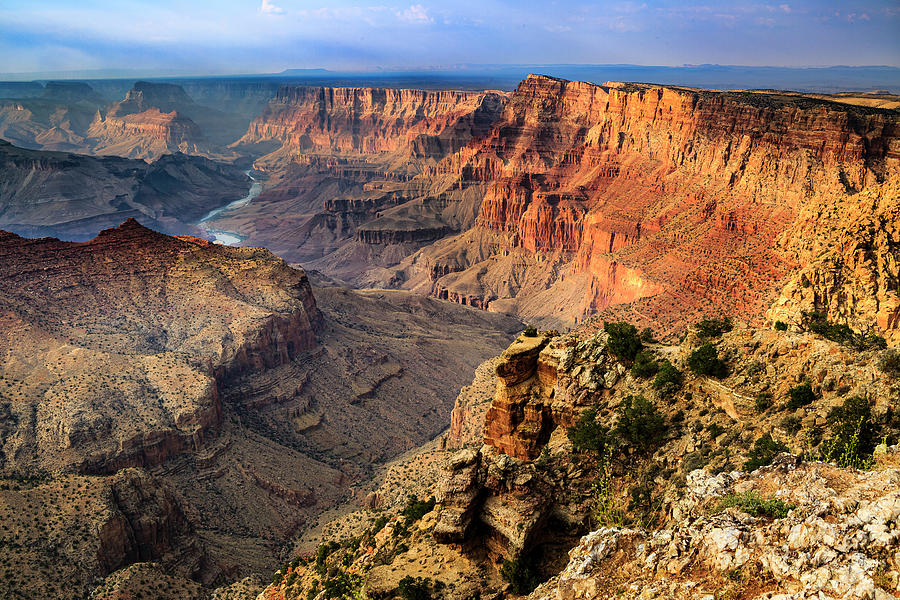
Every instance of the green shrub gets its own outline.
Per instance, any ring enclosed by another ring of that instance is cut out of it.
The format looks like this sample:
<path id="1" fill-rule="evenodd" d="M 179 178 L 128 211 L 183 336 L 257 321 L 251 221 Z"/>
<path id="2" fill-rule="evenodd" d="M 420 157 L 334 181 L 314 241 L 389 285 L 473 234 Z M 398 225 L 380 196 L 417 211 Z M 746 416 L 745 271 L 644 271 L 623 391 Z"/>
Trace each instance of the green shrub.
<path id="1" fill-rule="evenodd" d="M 618 409 L 618 420 L 615 431 L 617 435 L 635 447 L 646 449 L 660 442 L 667 428 L 664 417 L 660 415 L 654 404 L 641 395 L 635 396 L 630 395 L 624 398 Z"/>
<path id="2" fill-rule="evenodd" d="M 798 432 L 802 428 L 802 423 L 801 419 L 797 416 L 790 415 L 783 418 L 779 423 L 780 427 L 790 434 L 794 434 Z"/>
<path id="3" fill-rule="evenodd" d="M 432 593 L 432 582 L 430 578 L 413 577 L 408 575 L 399 581 L 397 591 L 400 597 L 404 600 L 430 600 Z"/>
<path id="4" fill-rule="evenodd" d="M 604 329 L 608 336 L 607 348 L 618 358 L 624 360 L 632 361 L 643 346 L 635 326 L 626 322 L 604 323 Z"/>
<path id="5" fill-rule="evenodd" d="M 522 557 L 515 560 L 504 560 L 500 568 L 500 574 L 503 580 L 510 585 L 510 590 L 513 594 L 524 595 L 531 593 L 537 586 L 539 582 L 537 575 L 533 567 L 526 558 Z"/>
<path id="6" fill-rule="evenodd" d="M 683 379 L 682 373 L 668 360 L 663 360 L 659 365 L 657 373 L 652 386 L 659 391 L 661 396 L 665 397 L 669 397 L 675 394 L 682 387 Z"/>
<path id="7" fill-rule="evenodd" d="M 658 363 L 650 352 L 640 351 L 635 358 L 631 370 L 633 376 L 641 378 L 648 378 L 656 374 L 659 368 L 659 364 Z"/>
<path id="8" fill-rule="evenodd" d="M 719 378 L 727 374 L 727 365 L 718 358 L 718 353 L 716 347 L 711 344 L 707 343 L 694 350 L 688 359 L 688 367 L 695 373 L 699 375 L 713 376 Z"/>
<path id="9" fill-rule="evenodd" d="M 642 342 L 649 343 L 655 343 L 658 341 L 654 337 L 653 330 L 649 327 L 647 327 L 642 330 L 640 337 Z"/>
<path id="10" fill-rule="evenodd" d="M 785 518 L 788 514 L 795 506 L 786 503 L 779 499 L 765 499 L 760 496 L 754 491 L 748 491 L 744 493 L 736 495 L 732 494 L 725 497 L 719 502 L 715 512 L 720 512 L 729 507 L 734 507 L 752 516 L 757 517 L 763 516 L 775 519 Z"/>
<path id="11" fill-rule="evenodd" d="M 773 403 L 772 399 L 771 394 L 764 392 L 760 392 L 756 397 L 754 402 L 757 412 L 762 413 L 766 412 L 771 407 Z"/>
<path id="12" fill-rule="evenodd" d="M 778 331 L 787 331 L 788 327 L 787 323 L 786 323 L 782 321 L 775 321 L 774 325 L 774 329 Z"/>
<path id="13" fill-rule="evenodd" d="M 774 459 L 778 454 L 788 451 L 788 447 L 780 442 L 773 440 L 770 434 L 765 434 L 756 440 L 748 455 L 748 459 L 742 467 L 743 471 L 750 473 L 760 467 L 771 464 Z"/>
<path id="14" fill-rule="evenodd" d="M 846 399 L 842 405 L 831 408 L 826 419 L 833 436 L 824 443 L 822 455 L 826 462 L 836 461 L 840 467 L 869 468 L 877 441 L 877 423 L 873 420 L 869 401 L 863 397 L 856 396 Z"/>
<path id="15" fill-rule="evenodd" d="M 522 334 L 523 336 L 528 337 L 537 337 L 538 335 L 538 330 L 533 326 L 528 325 L 524 330 Z"/>
<path id="16" fill-rule="evenodd" d="M 732 330 L 733 326 L 732 319 L 728 316 L 723 317 L 707 319 L 702 320 L 695 325 L 695 329 L 700 337 L 705 338 L 714 338 Z"/>
<path id="17" fill-rule="evenodd" d="M 325 598 L 353 598 L 362 586 L 362 580 L 361 576 L 342 571 L 338 571 L 338 573 L 326 579 L 323 584 L 323 589 L 325 593 Z"/>
<path id="18" fill-rule="evenodd" d="M 590 408 L 581 413 L 574 426 L 570 427 L 567 431 L 569 439 L 573 446 L 574 452 L 593 452 L 598 454 L 602 454 L 608 442 L 608 430 L 596 420 L 597 416 L 597 412 L 595 408 Z"/>
<path id="19" fill-rule="evenodd" d="M 808 330 L 827 339 L 841 344 L 850 346 L 860 351 L 882 349 L 887 347 L 885 338 L 874 334 L 857 333 L 845 324 L 839 324 L 828 320 L 824 314 L 815 312 L 810 312 L 803 315 L 803 322 Z"/>
<path id="20" fill-rule="evenodd" d="M 786 407 L 790 410 L 795 410 L 799 408 L 810 404 L 815 401 L 817 397 L 809 382 L 806 382 L 794 387 L 789 390 L 789 400 Z"/>
<path id="21" fill-rule="evenodd" d="M 881 371 L 892 378 L 896 379 L 900 378 L 900 350 L 893 348 L 881 354 L 878 365 Z"/>
<path id="22" fill-rule="evenodd" d="M 435 498 L 431 497 L 426 500 L 420 500 L 414 495 L 409 495 L 406 505 L 400 514 L 405 518 L 405 524 L 407 527 L 434 509 L 436 502 Z"/>

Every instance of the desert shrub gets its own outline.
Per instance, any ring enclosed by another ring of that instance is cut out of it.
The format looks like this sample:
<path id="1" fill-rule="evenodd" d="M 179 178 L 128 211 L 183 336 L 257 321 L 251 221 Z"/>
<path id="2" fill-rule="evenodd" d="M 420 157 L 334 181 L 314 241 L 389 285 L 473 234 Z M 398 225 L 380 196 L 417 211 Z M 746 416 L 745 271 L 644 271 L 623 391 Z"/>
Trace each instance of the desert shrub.
<path id="1" fill-rule="evenodd" d="M 772 399 L 771 394 L 764 392 L 760 392 L 756 397 L 754 401 L 755 407 L 758 413 L 762 413 L 766 412 L 771 407 L 773 403 Z"/>
<path id="2" fill-rule="evenodd" d="M 703 338 L 714 338 L 732 330 L 733 326 L 732 319 L 728 316 L 721 317 L 702 320 L 695 325 L 695 329 L 698 335 Z"/>
<path id="3" fill-rule="evenodd" d="M 631 370 L 633 376 L 643 378 L 648 378 L 656 374 L 660 366 L 651 353 L 644 351 L 640 351 L 635 358 Z"/>
<path id="4" fill-rule="evenodd" d="M 874 334 L 858 333 L 845 324 L 836 323 L 828 320 L 824 314 L 815 312 L 809 312 L 803 314 L 803 323 L 808 330 L 827 339 L 841 344 L 850 346 L 860 351 L 869 350 L 883 349 L 887 346 L 885 338 Z"/>
<path id="5" fill-rule="evenodd" d="M 787 403 L 787 408 L 790 410 L 795 410 L 799 408 L 810 404 L 815 401 L 817 397 L 809 382 L 806 382 L 794 387 L 789 390 L 789 399 Z"/>
<path id="6" fill-rule="evenodd" d="M 669 397 L 673 395 L 681 388 L 683 380 L 682 374 L 669 360 L 665 360 L 660 363 L 652 386 L 659 391 L 661 396 L 665 397 Z"/>
<path id="7" fill-rule="evenodd" d="M 538 335 L 538 330 L 533 326 L 528 325 L 524 330 L 522 335 L 526 337 L 537 337 Z"/>
<path id="8" fill-rule="evenodd" d="M 774 440 L 770 434 L 765 434 L 756 440 L 748 455 L 748 459 L 741 469 L 746 472 L 751 472 L 760 467 L 771 464 L 774 459 L 778 454 L 788 451 L 788 447 L 782 443 Z"/>
<path id="9" fill-rule="evenodd" d="M 337 542 L 333 541 L 332 542 L 322 543 L 317 549 L 315 563 L 315 569 L 318 574 L 323 576 L 326 571 L 326 561 L 329 555 L 339 548 L 340 545 Z"/>
<path id="10" fill-rule="evenodd" d="M 513 594 L 522 595 L 528 594 L 536 588 L 539 582 L 538 577 L 531 563 L 524 556 L 514 560 L 504 560 L 499 570 L 502 579 L 510 585 L 510 590 Z"/>
<path id="11" fill-rule="evenodd" d="M 724 428 L 717 423 L 710 423 L 705 428 L 709 434 L 711 439 L 716 439 L 720 435 L 725 432 L 725 428 Z"/>
<path id="12" fill-rule="evenodd" d="M 654 404 L 641 395 L 636 396 L 628 395 L 622 402 L 618 409 L 618 420 L 615 431 L 619 437 L 636 447 L 645 449 L 660 442 L 667 428 L 664 417 L 658 411 Z"/>
<path id="13" fill-rule="evenodd" d="M 787 432 L 791 434 L 794 434 L 801 430 L 802 424 L 801 420 L 798 416 L 790 415 L 785 417 L 779 422 L 779 426 Z"/>
<path id="14" fill-rule="evenodd" d="M 607 347 L 614 355 L 620 359 L 632 361 L 643 346 L 635 326 L 626 322 L 604 323 L 604 329 L 608 336 Z"/>
<path id="15" fill-rule="evenodd" d="M 397 594 L 404 600 L 430 600 L 432 593 L 432 582 L 430 578 L 414 577 L 407 575 L 398 582 Z"/>
<path id="16" fill-rule="evenodd" d="M 597 412 L 595 408 L 590 408 L 581 413 L 575 424 L 567 430 L 568 437 L 573 446 L 574 452 L 593 452 L 598 454 L 602 454 L 608 442 L 608 429 L 596 420 Z"/>
<path id="17" fill-rule="evenodd" d="M 774 325 L 774 329 L 778 331 L 787 331 L 788 327 L 787 323 L 786 323 L 782 321 L 775 321 Z"/>
<path id="18" fill-rule="evenodd" d="M 651 327 L 647 327 L 642 330 L 640 337 L 642 342 L 649 343 L 656 343 L 657 341 L 654 336 Z"/>
<path id="19" fill-rule="evenodd" d="M 419 500 L 417 496 L 413 495 L 409 495 L 406 505 L 400 514 L 405 518 L 405 524 L 407 527 L 434 509 L 436 502 L 435 498 L 431 497 L 426 500 Z"/>
<path id="20" fill-rule="evenodd" d="M 832 436 L 823 443 L 821 455 L 826 462 L 836 461 L 839 467 L 870 468 L 875 447 L 878 425 L 873 419 L 869 401 L 863 397 L 855 396 L 845 400 L 843 404 L 833 408 L 828 412 L 827 420 Z"/>
<path id="21" fill-rule="evenodd" d="M 339 571 L 335 575 L 327 578 L 323 583 L 323 590 L 325 594 L 325 598 L 353 598 L 359 590 L 362 584 L 362 579 L 360 575 Z"/>
<path id="22" fill-rule="evenodd" d="M 900 378 L 900 350 L 893 348 L 881 354 L 878 365 L 880 370 L 887 375 L 895 379 Z"/>
<path id="23" fill-rule="evenodd" d="M 785 518 L 795 506 L 786 503 L 779 499 L 772 498 L 768 499 L 763 498 L 756 492 L 751 490 L 741 494 L 731 494 L 723 498 L 719 503 L 715 512 L 720 512 L 729 507 L 734 507 L 752 516 L 757 517 L 763 516 L 775 519 Z"/>
<path id="24" fill-rule="evenodd" d="M 719 378 L 727 374 L 727 366 L 723 361 L 718 358 L 718 351 L 714 345 L 707 343 L 694 350 L 688 359 L 688 367 L 695 373 L 699 375 L 705 375 Z"/>

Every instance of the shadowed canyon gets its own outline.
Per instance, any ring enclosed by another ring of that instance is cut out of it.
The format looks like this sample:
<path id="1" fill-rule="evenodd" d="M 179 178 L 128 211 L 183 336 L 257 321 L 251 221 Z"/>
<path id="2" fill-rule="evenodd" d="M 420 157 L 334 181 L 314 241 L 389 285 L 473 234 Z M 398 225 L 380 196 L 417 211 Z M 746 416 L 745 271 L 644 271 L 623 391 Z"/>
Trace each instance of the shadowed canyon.
<path id="1" fill-rule="evenodd" d="M 280 79 L 107 80 L 0 85 L 0 172 L 0 596 L 12 598 L 382 599 L 595 598 L 890 598 L 900 590 L 900 416 L 900 97 L 887 92 L 728 90 L 622 82 L 590 83 L 532 73 L 514 86 L 376 86 Z"/>

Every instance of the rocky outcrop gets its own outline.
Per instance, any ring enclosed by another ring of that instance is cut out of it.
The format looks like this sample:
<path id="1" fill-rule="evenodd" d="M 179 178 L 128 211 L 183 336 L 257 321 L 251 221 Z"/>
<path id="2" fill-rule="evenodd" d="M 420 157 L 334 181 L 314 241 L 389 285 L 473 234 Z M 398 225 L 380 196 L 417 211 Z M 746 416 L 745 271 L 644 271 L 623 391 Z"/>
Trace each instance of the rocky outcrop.
<path id="1" fill-rule="evenodd" d="M 584 537 L 570 553 L 570 561 L 563 571 L 529 596 L 532 600 L 565 598 L 576 600 L 608 597 L 606 592 L 613 581 L 623 598 L 643 598 L 650 594 L 671 599 L 694 598 L 723 593 L 733 597 L 760 598 L 893 598 L 900 572 L 896 559 L 900 537 L 895 522 L 900 512 L 900 472 L 893 468 L 877 472 L 845 471 L 823 463 L 800 464 L 786 454 L 775 466 L 763 468 L 750 475 L 738 472 L 716 476 L 698 470 L 688 476 L 686 494 L 669 526 L 657 532 L 616 527 L 599 529 Z M 726 495 L 738 493 L 776 498 L 790 511 L 774 519 L 751 515 L 737 508 L 715 509 Z"/>

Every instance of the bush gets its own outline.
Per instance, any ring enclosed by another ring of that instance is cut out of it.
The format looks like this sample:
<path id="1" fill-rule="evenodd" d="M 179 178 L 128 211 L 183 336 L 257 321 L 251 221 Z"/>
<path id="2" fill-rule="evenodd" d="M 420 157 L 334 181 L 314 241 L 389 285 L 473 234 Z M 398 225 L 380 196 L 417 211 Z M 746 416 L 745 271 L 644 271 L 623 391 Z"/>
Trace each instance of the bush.
<path id="1" fill-rule="evenodd" d="M 658 341 L 654 337 L 652 329 L 650 327 L 646 327 L 646 328 L 642 330 L 640 337 L 642 342 L 649 343 L 655 343 Z"/>
<path id="2" fill-rule="evenodd" d="M 637 396 L 628 395 L 623 401 L 618 410 L 618 421 L 616 427 L 616 434 L 632 445 L 641 448 L 647 448 L 660 442 L 667 428 L 664 417 L 658 412 L 654 404 L 641 395 Z"/>
<path id="3" fill-rule="evenodd" d="M 523 336 L 528 337 L 537 337 L 538 335 L 538 330 L 533 326 L 528 325 L 524 330 L 522 334 Z"/>
<path id="4" fill-rule="evenodd" d="M 664 360 L 659 364 L 657 373 L 652 386 L 659 391 L 662 397 L 669 397 L 673 395 L 682 387 L 683 379 L 682 373 L 668 360 Z"/>
<path id="5" fill-rule="evenodd" d="M 881 355 L 878 365 L 880 370 L 887 375 L 895 379 L 900 378 L 900 350 L 894 349 L 890 349 Z"/>
<path id="6" fill-rule="evenodd" d="M 799 408 L 810 404 L 815 401 L 817 397 L 809 382 L 804 382 L 804 383 L 794 387 L 789 390 L 789 400 L 786 407 L 790 410 L 795 410 Z"/>
<path id="7" fill-rule="evenodd" d="M 711 344 L 707 343 L 693 351 L 688 360 L 688 367 L 695 373 L 699 375 L 705 375 L 720 378 L 727 374 L 727 365 L 719 359 L 716 347 Z"/>
<path id="8" fill-rule="evenodd" d="M 720 501 L 715 512 L 720 512 L 729 507 L 735 507 L 742 511 L 755 517 L 763 516 L 775 519 L 785 518 L 788 514 L 795 506 L 786 503 L 779 499 L 763 499 L 756 491 L 748 491 L 744 493 L 736 495 L 732 494 L 725 497 Z"/>
<path id="9" fill-rule="evenodd" d="M 414 495 L 408 495 L 407 504 L 400 514 L 405 517 L 405 524 L 407 527 L 434 509 L 436 502 L 435 498 L 431 497 L 426 500 L 420 500 Z"/>
<path id="10" fill-rule="evenodd" d="M 408 575 L 399 581 L 397 591 L 400 597 L 404 600 L 430 600 L 431 594 L 432 583 L 430 578 L 413 577 Z"/>
<path id="11" fill-rule="evenodd" d="M 752 448 L 748 454 L 748 459 L 743 466 L 742 470 L 749 473 L 760 467 L 771 464 L 774 459 L 778 454 L 788 451 L 788 446 L 774 440 L 770 434 L 766 434 L 756 440 Z"/>
<path id="12" fill-rule="evenodd" d="M 604 323 L 604 330 L 609 336 L 607 344 L 608 349 L 618 358 L 624 360 L 633 361 L 638 353 L 643 347 L 636 327 L 630 323 L 624 322 Z"/>
<path id="13" fill-rule="evenodd" d="M 803 322 L 808 330 L 827 339 L 841 344 L 850 346 L 860 351 L 879 349 L 883 349 L 887 346 L 885 338 L 874 334 L 855 333 L 849 326 L 829 321 L 823 313 L 810 312 L 803 315 Z"/>
<path id="14" fill-rule="evenodd" d="M 632 375 L 641 378 L 648 378 L 656 374 L 659 368 L 659 365 L 650 352 L 640 351 L 635 358 L 631 370 Z"/>
<path id="15" fill-rule="evenodd" d="M 499 571 L 502 579 L 510 585 L 510 590 L 513 594 L 524 595 L 531 593 L 537 586 L 539 582 L 537 575 L 533 567 L 527 559 L 523 557 L 515 560 L 504 560 Z"/>
<path id="16" fill-rule="evenodd" d="M 567 430 L 568 437 L 573 446 L 574 452 L 594 452 L 598 454 L 602 454 L 607 444 L 608 430 L 596 420 L 597 412 L 595 408 L 590 408 L 582 412 L 575 424 Z"/>
<path id="17" fill-rule="evenodd" d="M 724 333 L 731 331 L 734 327 L 730 317 L 726 316 L 718 318 L 705 319 L 697 323 L 695 327 L 698 335 L 703 338 L 713 338 L 721 336 Z"/>
<path id="18" fill-rule="evenodd" d="M 839 455 L 845 454 L 849 450 L 853 450 L 861 458 L 865 458 L 873 454 L 876 444 L 877 425 L 873 420 L 869 401 L 863 397 L 855 396 L 845 400 L 843 404 L 832 408 L 827 415 L 827 422 L 832 432 L 832 439 L 829 443 L 833 447 L 833 452 Z M 854 449 L 847 448 L 852 444 L 856 444 Z"/>
<path id="19" fill-rule="evenodd" d="M 778 331 L 787 331 L 788 329 L 788 324 L 782 321 L 775 321 L 774 325 L 774 329 Z"/>
<path id="20" fill-rule="evenodd" d="M 796 416 L 791 415 L 784 418 L 780 421 L 779 425 L 787 432 L 791 434 L 794 434 L 801 430 L 802 422 L 800 418 Z"/>
<path id="21" fill-rule="evenodd" d="M 762 413 L 766 412 L 771 407 L 773 403 L 771 395 L 764 392 L 760 392 L 756 397 L 754 402 L 757 412 Z"/>

